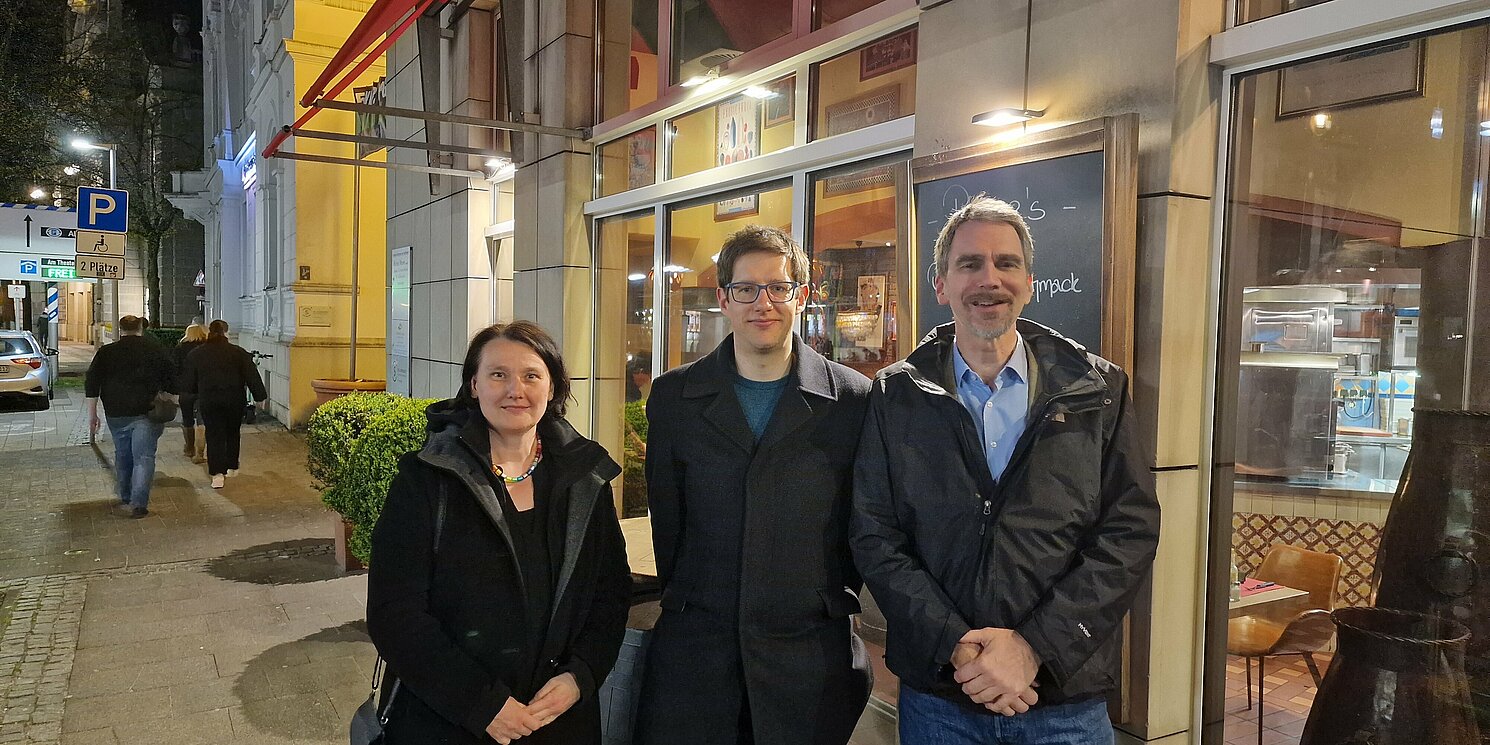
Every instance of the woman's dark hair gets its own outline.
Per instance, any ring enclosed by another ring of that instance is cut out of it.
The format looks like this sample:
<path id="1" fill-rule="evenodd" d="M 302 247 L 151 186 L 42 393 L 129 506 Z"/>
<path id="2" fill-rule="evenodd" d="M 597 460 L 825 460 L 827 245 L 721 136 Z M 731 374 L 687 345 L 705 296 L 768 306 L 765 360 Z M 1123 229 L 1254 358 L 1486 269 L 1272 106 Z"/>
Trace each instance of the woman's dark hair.
<path id="1" fill-rule="evenodd" d="M 547 407 L 545 417 L 561 418 L 565 414 L 567 402 L 571 394 L 571 383 L 558 346 L 552 337 L 538 324 L 520 320 L 509 323 L 492 325 L 480 331 L 472 338 L 465 356 L 462 371 L 462 383 L 456 398 L 458 404 L 473 408 L 479 405 L 470 386 L 478 371 L 481 354 L 487 344 L 497 339 L 505 339 L 523 344 L 535 352 L 545 364 L 553 387 L 553 396 Z"/>

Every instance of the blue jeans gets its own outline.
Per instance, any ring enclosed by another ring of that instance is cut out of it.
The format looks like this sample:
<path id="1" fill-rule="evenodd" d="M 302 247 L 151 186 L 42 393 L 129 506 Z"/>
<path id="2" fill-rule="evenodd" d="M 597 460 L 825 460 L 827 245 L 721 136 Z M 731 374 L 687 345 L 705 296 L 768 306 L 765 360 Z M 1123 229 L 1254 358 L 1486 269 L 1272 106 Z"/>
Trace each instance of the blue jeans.
<path id="1" fill-rule="evenodd" d="M 135 416 L 105 417 L 114 443 L 116 493 L 120 501 L 137 509 L 144 509 L 148 505 L 150 489 L 156 466 L 156 455 L 158 440 L 164 431 L 164 424 L 154 422 L 144 415 Z"/>
<path id="2" fill-rule="evenodd" d="M 899 732 L 901 745 L 1113 745 L 1115 737 L 1108 715 L 1105 700 L 1099 698 L 1067 704 L 1044 706 L 1010 717 L 991 713 L 980 714 L 938 697 L 902 685 L 899 695 Z"/>

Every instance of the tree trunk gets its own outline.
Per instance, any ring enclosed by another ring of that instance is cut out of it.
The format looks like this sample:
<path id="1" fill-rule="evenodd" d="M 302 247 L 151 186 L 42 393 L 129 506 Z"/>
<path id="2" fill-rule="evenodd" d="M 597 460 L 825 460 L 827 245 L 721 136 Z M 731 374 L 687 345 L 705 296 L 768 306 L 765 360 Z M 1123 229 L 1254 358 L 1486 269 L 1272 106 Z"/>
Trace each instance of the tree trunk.
<path id="1" fill-rule="evenodd" d="M 145 286 L 147 297 L 147 315 L 151 320 L 152 325 L 157 327 L 167 325 L 161 314 L 161 305 L 160 290 L 161 286 L 159 261 L 163 239 L 158 236 L 149 236 L 145 242 L 144 250 L 141 259 L 145 274 Z"/>

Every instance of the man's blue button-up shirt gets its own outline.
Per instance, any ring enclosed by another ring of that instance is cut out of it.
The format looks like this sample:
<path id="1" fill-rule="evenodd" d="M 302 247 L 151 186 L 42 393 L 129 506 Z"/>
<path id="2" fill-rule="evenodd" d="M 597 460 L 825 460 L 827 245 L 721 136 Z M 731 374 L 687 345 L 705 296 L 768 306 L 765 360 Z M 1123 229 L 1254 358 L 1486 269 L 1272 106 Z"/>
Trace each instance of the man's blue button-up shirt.
<path id="1" fill-rule="evenodd" d="M 953 367 L 959 399 L 971 415 L 990 471 L 995 481 L 999 480 L 1008 464 L 1016 444 L 1026 428 L 1029 404 L 1028 373 L 1028 362 L 1022 337 L 1016 333 L 1016 346 L 1008 361 L 995 379 L 992 389 L 969 367 L 954 343 Z"/>

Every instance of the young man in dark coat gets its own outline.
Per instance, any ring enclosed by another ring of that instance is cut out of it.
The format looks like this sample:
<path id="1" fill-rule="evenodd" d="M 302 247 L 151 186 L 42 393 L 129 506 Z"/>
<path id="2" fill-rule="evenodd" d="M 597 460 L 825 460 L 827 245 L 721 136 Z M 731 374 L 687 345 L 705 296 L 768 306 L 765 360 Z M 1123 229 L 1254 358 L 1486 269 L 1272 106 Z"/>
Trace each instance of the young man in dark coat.
<path id="1" fill-rule="evenodd" d="M 873 386 L 856 468 L 853 549 L 859 566 L 888 622 L 887 665 L 900 678 L 899 729 L 904 745 L 1113 743 L 1104 696 L 1118 685 L 1121 622 L 1156 553 L 1160 512 L 1146 454 L 1135 431 L 1123 370 L 1043 326 L 1018 317 L 1031 296 L 1033 243 L 1023 217 L 1008 203 L 981 196 L 952 215 L 934 245 L 937 300 L 953 309 L 954 322 L 936 328 L 909 357 L 880 371 Z"/>
<path id="2" fill-rule="evenodd" d="M 662 610 L 648 650 L 637 731 L 641 745 L 844 745 L 866 704 L 870 683 L 867 655 L 851 624 L 861 585 L 847 545 L 852 463 L 865 408 L 868 380 L 852 369 L 830 362 L 802 343 L 794 331 L 809 293 L 809 265 L 803 250 L 781 230 L 751 226 L 728 238 L 719 254 L 717 300 L 734 333 L 709 355 L 656 378 L 648 402 L 649 437 L 646 470 Z"/>

